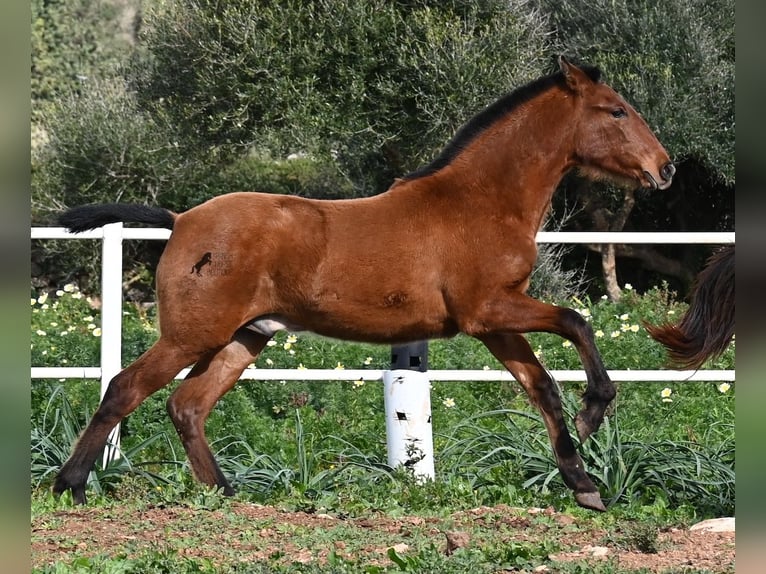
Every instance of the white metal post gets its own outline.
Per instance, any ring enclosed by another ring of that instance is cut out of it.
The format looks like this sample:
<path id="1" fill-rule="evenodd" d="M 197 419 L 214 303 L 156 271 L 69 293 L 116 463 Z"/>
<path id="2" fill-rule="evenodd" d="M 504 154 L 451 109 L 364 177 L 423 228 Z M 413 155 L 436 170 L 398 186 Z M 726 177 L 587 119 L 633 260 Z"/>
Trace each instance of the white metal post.
<path id="1" fill-rule="evenodd" d="M 101 398 L 103 399 L 110 381 L 121 369 L 122 285 L 122 223 L 114 223 L 103 226 L 101 305 Z M 109 435 L 103 457 L 104 468 L 112 460 L 120 457 L 120 425 L 118 424 Z"/>
<path id="2" fill-rule="evenodd" d="M 388 464 L 393 467 L 402 465 L 413 469 L 414 475 L 422 479 L 434 479 L 435 475 L 430 395 L 430 384 L 427 373 L 427 342 L 392 348 L 392 370 L 383 371 L 384 400 L 388 456 Z"/>

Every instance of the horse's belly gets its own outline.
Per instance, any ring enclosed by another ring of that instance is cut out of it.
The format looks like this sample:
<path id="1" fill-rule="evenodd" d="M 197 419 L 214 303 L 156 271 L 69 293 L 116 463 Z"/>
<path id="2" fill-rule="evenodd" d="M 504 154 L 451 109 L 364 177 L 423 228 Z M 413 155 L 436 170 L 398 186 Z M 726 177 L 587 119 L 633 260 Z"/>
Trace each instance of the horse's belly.
<path id="1" fill-rule="evenodd" d="M 329 305 L 293 313 L 272 313 L 256 317 L 245 326 L 249 329 L 270 337 L 280 330 L 295 331 L 309 331 L 325 336 L 346 340 L 379 343 L 395 343 L 446 337 L 451 337 L 457 333 L 457 325 L 439 308 L 418 308 L 400 301 L 394 308 L 382 306 L 364 305 Z"/>

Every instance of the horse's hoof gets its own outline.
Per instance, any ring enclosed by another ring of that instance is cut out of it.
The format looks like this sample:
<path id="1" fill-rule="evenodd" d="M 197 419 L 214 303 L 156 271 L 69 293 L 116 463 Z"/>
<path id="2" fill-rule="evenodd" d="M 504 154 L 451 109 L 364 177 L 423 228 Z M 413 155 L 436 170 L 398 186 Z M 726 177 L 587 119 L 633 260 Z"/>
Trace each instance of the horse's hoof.
<path id="1" fill-rule="evenodd" d="M 578 504 L 582 507 L 601 512 L 605 512 L 606 508 L 601 499 L 599 492 L 575 492 L 575 498 Z"/>
<path id="2" fill-rule="evenodd" d="M 575 425 L 580 442 L 580 443 L 584 443 L 595 430 L 591 424 L 586 421 L 580 412 L 575 419 Z"/>

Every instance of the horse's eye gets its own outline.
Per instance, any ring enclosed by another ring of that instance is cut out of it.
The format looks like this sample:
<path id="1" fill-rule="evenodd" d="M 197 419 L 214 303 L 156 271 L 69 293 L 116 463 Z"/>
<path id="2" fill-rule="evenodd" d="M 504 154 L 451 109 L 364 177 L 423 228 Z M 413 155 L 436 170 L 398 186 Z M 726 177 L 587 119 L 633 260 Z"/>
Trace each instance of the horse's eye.
<path id="1" fill-rule="evenodd" d="M 620 107 L 616 109 L 611 112 L 613 117 L 618 118 L 622 118 L 627 116 L 627 113 L 625 109 Z"/>

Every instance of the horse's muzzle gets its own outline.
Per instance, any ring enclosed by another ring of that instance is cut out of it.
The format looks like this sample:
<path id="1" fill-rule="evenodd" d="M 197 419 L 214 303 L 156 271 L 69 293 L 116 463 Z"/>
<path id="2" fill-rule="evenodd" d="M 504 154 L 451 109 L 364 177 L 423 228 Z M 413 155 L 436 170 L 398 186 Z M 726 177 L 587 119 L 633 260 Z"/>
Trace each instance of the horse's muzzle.
<path id="1" fill-rule="evenodd" d="M 661 186 L 662 190 L 669 186 L 672 181 L 672 179 L 676 172 L 676 168 L 672 162 L 669 162 L 664 165 L 660 171 L 660 175 L 663 179 L 663 183 L 668 184 L 664 187 Z"/>
<path id="2" fill-rule="evenodd" d="M 660 169 L 659 174 L 661 182 L 658 182 L 656 178 L 648 171 L 644 169 L 644 173 L 652 189 L 664 190 L 670 187 L 672 179 L 676 172 L 676 169 L 672 162 L 668 162 Z"/>

